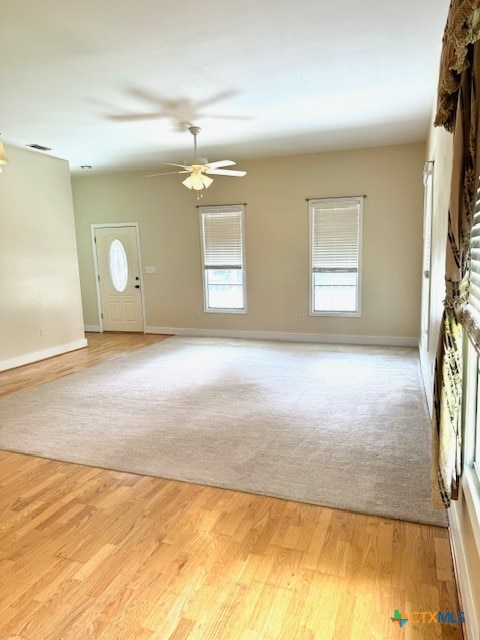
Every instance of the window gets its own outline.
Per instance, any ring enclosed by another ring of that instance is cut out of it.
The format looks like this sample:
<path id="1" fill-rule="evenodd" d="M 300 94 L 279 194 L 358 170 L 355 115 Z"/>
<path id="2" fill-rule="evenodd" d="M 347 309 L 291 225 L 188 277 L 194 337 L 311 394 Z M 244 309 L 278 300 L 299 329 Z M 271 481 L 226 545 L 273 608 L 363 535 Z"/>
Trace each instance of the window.
<path id="1" fill-rule="evenodd" d="M 468 297 L 462 320 L 465 335 L 464 344 L 463 435 L 462 487 L 472 522 L 472 527 L 477 545 L 480 549 L 480 359 L 478 354 L 479 344 L 480 308 L 480 190 L 478 188 L 469 249 Z"/>
<path id="2" fill-rule="evenodd" d="M 468 381 L 467 386 L 467 402 L 472 403 L 472 399 L 475 398 L 475 407 L 472 411 L 471 409 L 469 431 L 470 438 L 467 437 L 467 460 L 470 459 L 470 465 L 476 474 L 478 480 L 480 483 L 480 360 L 471 342 L 468 340 L 468 359 L 471 364 L 467 374 Z M 471 256 L 469 281 L 469 292 L 467 308 L 471 318 L 472 316 L 478 321 L 480 308 L 480 300 L 478 284 L 478 275 L 479 271 L 478 264 L 478 232 L 475 227 L 472 233 Z"/>
<path id="3" fill-rule="evenodd" d="M 472 436 L 472 450 L 473 454 L 472 459 L 472 464 L 474 469 L 477 476 L 477 479 L 480 483 L 480 395 L 478 391 L 480 388 L 480 369 L 478 365 L 478 359 L 477 357 L 477 407 L 475 425 Z"/>
<path id="4" fill-rule="evenodd" d="M 128 262 L 126 253 L 123 245 L 118 239 L 114 239 L 110 246 L 108 256 L 108 265 L 111 281 L 115 291 L 122 293 L 125 291 L 128 281 Z"/>
<path id="5" fill-rule="evenodd" d="M 465 499 L 468 504 L 470 515 L 475 526 L 473 527 L 478 546 L 480 547 L 480 360 L 470 340 L 466 339 L 466 343 L 464 355 L 464 413 L 462 486 L 464 491 Z"/>
<path id="6" fill-rule="evenodd" d="M 246 312 L 246 287 L 244 253 L 244 205 L 227 206 L 200 207 L 200 224 L 204 278 L 204 289 L 205 311 L 210 312 L 221 312 L 242 313 Z"/>
<path id="7" fill-rule="evenodd" d="M 472 398 L 475 397 L 475 409 L 467 413 L 466 462 L 470 461 L 470 466 L 476 475 L 478 481 L 480 482 L 480 360 L 471 341 L 469 340 L 468 360 L 470 364 L 467 370 L 467 384 L 466 388 L 467 406 L 472 405 Z M 477 189 L 475 208 L 469 248 L 468 298 L 465 311 L 464 322 L 473 335 L 474 341 L 478 343 L 478 330 L 480 326 L 480 188 Z M 470 415 L 470 424 L 467 422 Z"/>
<path id="8" fill-rule="evenodd" d="M 310 218 L 311 292 L 311 315 L 352 316 L 360 316 L 361 252 L 362 219 L 363 211 L 363 198 L 345 198 L 331 199 L 323 199 L 309 200 Z"/>
<path id="9" fill-rule="evenodd" d="M 467 338 L 465 376 L 466 380 L 464 389 L 465 403 L 465 420 L 464 443 L 464 460 L 465 466 L 470 467 L 476 476 L 478 484 L 480 481 L 480 360 L 471 342 Z"/>

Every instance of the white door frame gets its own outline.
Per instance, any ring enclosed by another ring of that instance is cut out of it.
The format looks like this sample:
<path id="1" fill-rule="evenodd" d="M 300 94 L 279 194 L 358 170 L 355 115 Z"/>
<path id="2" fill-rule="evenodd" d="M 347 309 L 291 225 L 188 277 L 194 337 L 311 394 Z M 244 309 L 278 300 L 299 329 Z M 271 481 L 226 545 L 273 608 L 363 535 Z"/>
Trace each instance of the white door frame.
<path id="1" fill-rule="evenodd" d="M 431 341 L 431 288 L 432 241 L 434 190 L 434 161 L 426 161 L 423 172 L 424 196 L 423 235 L 422 278 L 422 291 L 419 348 L 420 363 L 427 397 L 427 401 L 430 411 L 432 411 L 433 391 L 433 372 L 430 368 L 432 362 L 431 357 L 432 346 Z M 428 263 L 425 262 L 428 257 Z"/>
<path id="2" fill-rule="evenodd" d="M 136 231 L 140 284 L 143 331 L 145 333 L 146 324 L 143 277 L 143 265 L 141 256 L 139 222 L 123 222 L 121 223 L 99 223 L 91 224 L 91 237 L 94 266 L 98 316 L 100 332 L 104 332 L 103 324 L 101 298 L 99 280 L 99 270 L 95 239 L 95 230 L 103 228 L 112 228 L 135 227 Z"/>

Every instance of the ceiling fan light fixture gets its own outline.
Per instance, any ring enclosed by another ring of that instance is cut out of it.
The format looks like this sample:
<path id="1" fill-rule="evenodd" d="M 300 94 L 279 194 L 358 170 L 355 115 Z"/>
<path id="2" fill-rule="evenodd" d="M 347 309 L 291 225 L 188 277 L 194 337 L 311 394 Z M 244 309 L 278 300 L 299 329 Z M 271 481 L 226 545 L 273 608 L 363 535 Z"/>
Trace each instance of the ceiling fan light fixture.
<path id="1" fill-rule="evenodd" d="M 209 187 L 213 183 L 213 179 L 210 178 L 202 173 L 202 166 L 192 166 L 192 174 L 185 179 L 182 184 L 188 188 L 199 191 Z"/>
<path id="2" fill-rule="evenodd" d="M 185 186 L 190 189 L 198 190 L 202 190 L 204 188 L 203 184 L 201 180 L 198 176 L 189 176 L 181 183 Z"/>
<path id="3" fill-rule="evenodd" d="M 193 188 L 192 177 L 190 176 L 183 180 L 182 183 L 183 185 L 188 188 L 191 189 Z"/>

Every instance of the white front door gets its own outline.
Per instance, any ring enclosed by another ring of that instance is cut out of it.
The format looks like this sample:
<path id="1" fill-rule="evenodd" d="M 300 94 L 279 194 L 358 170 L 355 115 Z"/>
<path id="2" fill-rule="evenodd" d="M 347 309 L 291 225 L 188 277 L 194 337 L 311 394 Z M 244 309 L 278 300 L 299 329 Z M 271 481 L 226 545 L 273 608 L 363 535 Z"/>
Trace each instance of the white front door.
<path id="1" fill-rule="evenodd" d="M 430 362 L 429 353 L 431 347 L 430 340 L 430 308 L 431 288 L 430 284 L 431 266 L 431 244 L 433 201 L 433 162 L 427 162 L 425 166 L 423 175 L 424 189 L 424 212 L 423 235 L 423 258 L 422 281 L 421 329 L 419 350 L 423 376 L 427 387 L 431 392 L 432 380 L 432 372 L 429 363 Z"/>
<path id="2" fill-rule="evenodd" d="M 107 331 L 118 331 L 143 332 L 143 310 L 137 235 L 137 228 L 133 226 L 109 227 L 95 228 L 94 235 L 97 260 L 100 304 L 103 321 L 103 329 Z"/>

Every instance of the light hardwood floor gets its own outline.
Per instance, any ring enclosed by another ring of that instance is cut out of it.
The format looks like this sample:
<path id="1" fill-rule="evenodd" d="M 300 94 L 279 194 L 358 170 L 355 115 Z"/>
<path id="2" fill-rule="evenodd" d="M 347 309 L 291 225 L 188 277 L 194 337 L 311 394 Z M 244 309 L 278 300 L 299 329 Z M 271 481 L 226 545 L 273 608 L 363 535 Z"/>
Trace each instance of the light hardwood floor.
<path id="1" fill-rule="evenodd" d="M 459 610 L 447 532 L 443 529 L 209 487 L 82 466 L 0 451 L 0 640 L 276 640 L 363 640 L 463 638 L 460 626 L 408 622 L 402 629 L 389 619 L 397 608 L 402 614 L 420 611 Z M 162 336 L 89 335 L 90 348 L 0 374 L 0 394 L 14 393 L 159 340 Z"/>
<path id="2" fill-rule="evenodd" d="M 133 333 L 113 333 L 87 333 L 88 347 L 31 364 L 6 371 L 0 373 L 0 397 L 18 391 L 24 390 L 82 370 L 105 361 L 125 354 L 133 350 L 148 346 L 170 337 L 165 335 L 148 335 Z"/>

